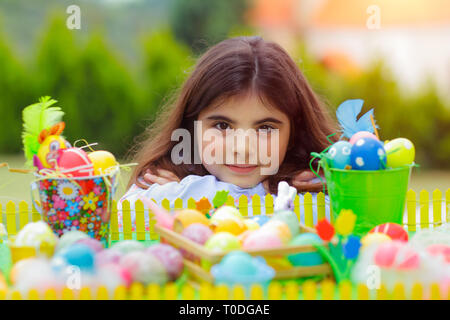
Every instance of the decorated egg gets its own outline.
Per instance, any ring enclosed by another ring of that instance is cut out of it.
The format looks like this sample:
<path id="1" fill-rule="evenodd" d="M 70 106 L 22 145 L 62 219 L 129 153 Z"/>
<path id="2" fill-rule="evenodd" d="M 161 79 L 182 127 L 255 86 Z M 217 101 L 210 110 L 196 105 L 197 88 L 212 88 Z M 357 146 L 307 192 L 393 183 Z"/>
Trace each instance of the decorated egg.
<path id="1" fill-rule="evenodd" d="M 362 248 L 364 249 L 372 245 L 373 244 L 380 244 L 378 243 L 389 242 L 393 240 L 387 235 L 383 233 L 375 232 L 371 233 L 369 233 L 362 238 L 361 240 Z"/>
<path id="2" fill-rule="evenodd" d="M 28 223 L 22 228 L 17 235 L 14 242 L 14 245 L 20 247 L 33 247 L 38 249 L 46 245 L 49 249 L 48 254 L 54 251 L 55 246 L 56 247 L 58 239 L 51 229 L 48 224 L 42 221 Z"/>
<path id="3" fill-rule="evenodd" d="M 198 244 L 203 246 L 207 241 L 213 234 L 213 231 L 208 227 L 202 224 L 194 223 L 185 228 L 181 234 L 181 235 L 194 242 Z M 180 251 L 183 256 L 184 257 L 189 260 L 196 261 L 198 257 L 181 248 Z"/>
<path id="4" fill-rule="evenodd" d="M 66 261 L 68 265 L 73 265 L 78 267 L 84 271 L 94 271 L 94 261 L 95 251 L 88 246 L 89 245 L 75 243 L 61 251 L 57 255 Z"/>
<path id="5" fill-rule="evenodd" d="M 205 244 L 205 248 L 214 252 L 224 252 L 229 251 L 240 248 L 240 243 L 236 236 L 230 233 L 226 232 L 221 232 L 215 234 L 211 236 Z"/>
<path id="6" fill-rule="evenodd" d="M 369 233 L 381 233 L 385 234 L 391 238 L 392 240 L 396 240 L 403 241 L 407 242 L 409 238 L 408 233 L 401 225 L 394 223 L 386 223 L 377 226 L 371 230 L 370 231 Z"/>
<path id="7" fill-rule="evenodd" d="M 328 155 L 329 162 L 332 168 L 341 169 L 345 169 L 350 167 L 350 158 L 352 146 L 351 142 L 343 141 L 338 141 L 331 146 L 327 153 Z"/>
<path id="8" fill-rule="evenodd" d="M 370 138 L 375 140 L 379 140 L 377 136 L 370 132 L 366 131 L 360 131 L 356 133 L 350 138 L 350 144 L 353 145 L 358 139 L 363 138 Z"/>
<path id="9" fill-rule="evenodd" d="M 63 234 L 59 240 L 56 249 L 57 252 L 64 248 L 73 244 L 79 240 L 83 239 L 87 239 L 90 238 L 87 234 L 81 231 L 77 230 L 72 230 Z"/>
<path id="10" fill-rule="evenodd" d="M 126 254 L 135 251 L 141 251 L 145 249 L 145 247 L 142 243 L 135 240 L 123 240 L 113 244 L 111 248 L 119 251 L 123 254 Z"/>
<path id="11" fill-rule="evenodd" d="M 288 259 L 293 266 L 311 266 L 320 265 L 324 263 L 323 257 L 316 251 L 314 252 L 310 252 L 300 253 L 288 255 Z M 296 236 L 289 244 L 294 246 L 301 245 L 307 245 L 320 244 L 323 242 L 318 235 L 314 233 L 304 233 Z"/>
<path id="12" fill-rule="evenodd" d="M 251 219 L 251 220 L 256 222 L 261 226 L 268 222 L 270 219 L 270 217 L 266 215 L 256 215 L 258 216 L 253 216 Z"/>
<path id="13" fill-rule="evenodd" d="M 182 233 L 183 230 L 190 225 L 194 223 L 198 223 L 203 224 L 207 226 L 209 225 L 209 221 L 204 214 L 203 214 L 199 211 L 192 209 L 183 209 L 185 210 L 181 210 L 176 213 L 173 228 L 174 231 L 178 233 Z"/>
<path id="14" fill-rule="evenodd" d="M 378 170 L 386 168 L 386 153 L 383 146 L 381 142 L 374 139 L 368 138 L 359 138 L 352 147 L 351 152 L 351 163 L 352 169 L 357 170 Z"/>
<path id="15" fill-rule="evenodd" d="M 103 246 L 102 242 L 96 239 L 92 238 L 88 237 L 90 238 L 85 238 L 77 240 L 75 243 L 79 244 L 83 244 L 89 247 L 96 253 L 97 253 L 103 250 Z"/>
<path id="16" fill-rule="evenodd" d="M 70 145 L 65 139 L 58 135 L 48 135 L 45 139 L 40 146 L 38 152 L 36 156 L 39 160 L 40 164 L 45 168 L 54 168 L 58 161 L 60 155 L 59 150 L 70 148 Z"/>
<path id="17" fill-rule="evenodd" d="M 77 148 L 70 148 L 66 149 L 59 149 L 60 156 L 59 156 L 57 169 L 63 174 L 68 176 L 79 177 L 91 176 L 94 174 L 94 170 L 93 165 L 86 152 L 81 149 Z"/>
<path id="18" fill-rule="evenodd" d="M 290 230 L 292 238 L 293 237 L 295 237 L 299 232 L 299 221 L 296 214 L 294 212 L 287 210 L 282 210 L 284 211 L 279 211 L 277 212 L 273 215 L 271 220 L 276 220 L 281 221 L 287 224 Z"/>
<path id="19" fill-rule="evenodd" d="M 234 217 L 238 218 L 243 219 L 242 215 L 240 213 L 235 207 L 229 206 L 223 206 L 219 208 L 212 214 L 211 219 L 211 223 L 227 218 Z"/>
<path id="20" fill-rule="evenodd" d="M 211 222 L 210 227 L 215 233 L 220 232 L 228 232 L 235 235 L 239 235 L 240 234 L 246 230 L 246 226 L 243 220 L 244 219 L 239 218 L 235 216 L 230 216 L 230 217 L 222 219 L 217 219 Z"/>
<path id="21" fill-rule="evenodd" d="M 387 156 L 387 166 L 391 168 L 396 168 L 412 164 L 415 158 L 415 149 L 413 143 L 409 140 L 405 138 L 397 138 L 386 143 L 384 146 Z"/>
<path id="22" fill-rule="evenodd" d="M 262 249 L 275 248 L 283 246 L 284 244 L 277 231 L 273 229 L 259 229 L 249 234 L 243 241 L 243 245 L 242 245 L 245 250 L 252 249 Z"/>
<path id="23" fill-rule="evenodd" d="M 114 291 L 118 286 L 122 285 L 127 287 L 131 285 L 133 280 L 131 275 L 129 271 L 125 268 L 117 264 L 111 263 L 105 264 L 100 266 L 97 271 L 96 275 L 98 284 L 106 287 L 110 292 L 114 292 Z"/>
<path id="24" fill-rule="evenodd" d="M 151 246 L 144 251 L 153 255 L 160 260 L 160 262 L 164 265 L 170 281 L 172 281 L 177 279 L 181 274 L 183 270 L 184 265 L 183 264 L 183 258 L 180 252 L 176 249 L 170 245 L 166 244 L 156 244 Z"/>
<path id="25" fill-rule="evenodd" d="M 88 156 L 91 161 L 93 165 L 94 171 L 94 175 L 101 175 L 110 173 L 110 172 L 116 168 L 118 164 L 113 154 L 107 151 L 94 151 L 96 152 L 89 153 Z"/>
<path id="26" fill-rule="evenodd" d="M 263 226 L 262 226 L 260 230 L 274 230 L 285 244 L 289 242 L 292 238 L 292 234 L 288 225 L 284 222 L 279 220 L 274 220 L 272 219 L 268 222 Z"/>
<path id="27" fill-rule="evenodd" d="M 158 258 L 153 255 L 143 251 L 134 251 L 128 253 L 121 258 L 120 265 L 128 271 L 133 281 L 141 282 L 145 285 L 152 283 L 158 284 L 162 285 L 168 281 L 168 276 L 165 268 Z"/>

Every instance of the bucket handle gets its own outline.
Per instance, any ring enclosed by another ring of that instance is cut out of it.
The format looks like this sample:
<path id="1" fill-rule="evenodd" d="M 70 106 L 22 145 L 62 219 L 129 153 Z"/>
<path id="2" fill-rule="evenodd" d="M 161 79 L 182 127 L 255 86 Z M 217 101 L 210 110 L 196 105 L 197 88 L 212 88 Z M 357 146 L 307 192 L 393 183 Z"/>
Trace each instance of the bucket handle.
<path id="1" fill-rule="evenodd" d="M 43 216 L 43 211 L 39 204 L 38 203 L 34 195 L 35 191 L 34 193 L 35 190 L 39 190 L 38 182 L 36 181 L 32 181 L 31 184 L 31 194 L 32 204 L 36 211 L 42 216 Z"/>

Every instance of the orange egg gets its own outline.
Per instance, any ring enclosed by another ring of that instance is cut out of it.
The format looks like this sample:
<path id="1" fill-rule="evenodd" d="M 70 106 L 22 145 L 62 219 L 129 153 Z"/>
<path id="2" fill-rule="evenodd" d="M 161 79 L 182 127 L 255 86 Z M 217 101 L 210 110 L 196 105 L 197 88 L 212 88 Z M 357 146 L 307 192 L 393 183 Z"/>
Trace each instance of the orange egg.
<path id="1" fill-rule="evenodd" d="M 209 225 L 209 220 L 200 212 L 196 210 L 190 209 L 186 209 L 178 212 L 175 216 L 174 225 L 173 230 L 178 233 L 180 233 L 188 226 L 194 223 L 198 223 L 203 224 L 207 226 Z"/>

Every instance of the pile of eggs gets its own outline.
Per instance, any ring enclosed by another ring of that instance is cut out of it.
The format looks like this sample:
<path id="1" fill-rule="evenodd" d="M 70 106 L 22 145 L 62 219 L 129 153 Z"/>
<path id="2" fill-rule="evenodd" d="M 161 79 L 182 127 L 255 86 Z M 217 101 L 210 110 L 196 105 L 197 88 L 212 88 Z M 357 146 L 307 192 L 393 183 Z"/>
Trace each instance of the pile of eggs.
<path id="1" fill-rule="evenodd" d="M 14 288 L 26 295 L 31 288 L 43 292 L 50 288 L 61 290 L 66 286 L 72 289 L 80 289 L 84 287 L 97 288 L 104 285 L 111 294 L 117 286 L 122 285 L 127 287 L 134 282 L 139 282 L 145 285 L 152 283 L 161 284 L 178 279 L 183 271 L 183 258 L 180 252 L 170 245 L 158 243 L 147 247 L 140 242 L 133 240 L 126 240 L 115 243 L 109 248 L 105 249 L 101 242 L 80 231 L 74 230 L 66 233 L 57 242 L 53 256 L 49 257 L 41 255 L 20 260 L 11 269 L 10 278 Z"/>
<path id="2" fill-rule="evenodd" d="M 222 206 L 216 210 L 209 219 L 199 211 L 191 209 L 177 211 L 174 217 L 173 231 L 213 252 L 221 253 L 239 250 L 257 250 L 275 248 L 291 245 L 308 245 L 322 242 L 316 234 L 308 233 L 299 234 L 299 222 L 295 213 L 288 210 L 276 211 L 272 217 L 260 215 L 245 219 L 236 208 L 229 206 Z M 287 257 L 275 257 L 267 260 L 268 265 L 277 270 L 298 266 L 322 264 L 324 262 L 318 252 L 294 254 Z M 200 261 L 200 258 L 181 248 L 181 252 L 185 258 L 200 264 L 204 269 L 208 270 L 212 267 L 208 261 Z M 242 258 L 244 263 L 244 254 L 237 258 Z"/>
<path id="3" fill-rule="evenodd" d="M 349 141 L 339 141 L 331 146 L 327 153 L 328 162 L 331 168 L 340 169 L 366 170 L 371 171 L 376 170 L 380 170 L 388 168 L 397 168 L 413 164 L 415 156 L 415 149 L 413 144 L 410 140 L 403 138 L 399 138 L 389 141 L 382 142 L 372 133 L 365 131 L 360 131 L 353 135 Z"/>

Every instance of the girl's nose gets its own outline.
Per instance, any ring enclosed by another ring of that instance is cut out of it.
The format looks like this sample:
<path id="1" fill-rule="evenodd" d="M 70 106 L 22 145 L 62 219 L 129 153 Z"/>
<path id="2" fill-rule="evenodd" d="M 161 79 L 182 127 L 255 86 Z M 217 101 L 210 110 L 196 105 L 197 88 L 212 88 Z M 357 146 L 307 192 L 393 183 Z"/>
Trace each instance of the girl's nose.
<path id="1" fill-rule="evenodd" d="M 232 140 L 233 142 L 231 147 L 231 151 L 236 158 L 237 158 L 238 164 L 257 164 L 257 142 L 258 144 L 256 132 L 249 130 L 245 131 L 247 132 L 242 132 L 235 134 Z"/>

